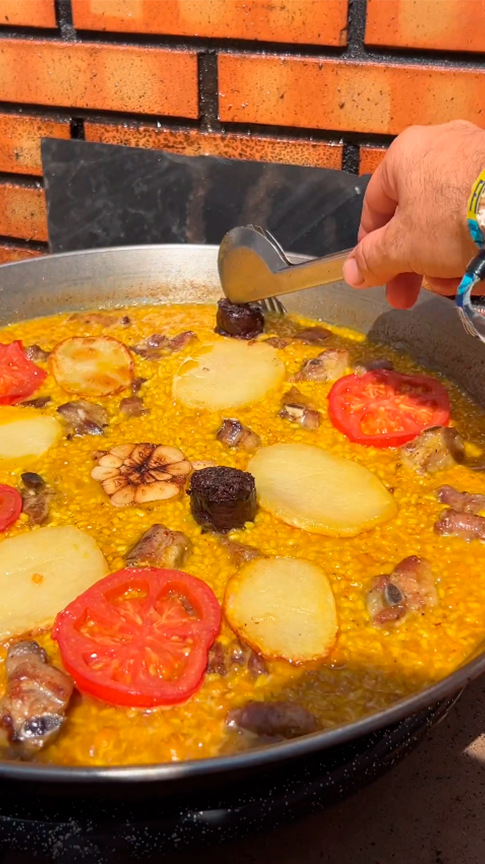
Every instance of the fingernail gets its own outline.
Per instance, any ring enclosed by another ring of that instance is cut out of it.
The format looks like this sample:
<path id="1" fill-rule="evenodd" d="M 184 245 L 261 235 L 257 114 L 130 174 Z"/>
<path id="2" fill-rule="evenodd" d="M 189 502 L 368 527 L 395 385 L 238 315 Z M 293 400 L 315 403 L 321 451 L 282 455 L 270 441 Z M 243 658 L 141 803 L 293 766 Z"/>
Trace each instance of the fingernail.
<path id="1" fill-rule="evenodd" d="M 357 288 L 363 285 L 365 280 L 361 276 L 356 262 L 354 258 L 348 258 L 343 265 L 343 277 L 346 283 L 353 287 Z"/>

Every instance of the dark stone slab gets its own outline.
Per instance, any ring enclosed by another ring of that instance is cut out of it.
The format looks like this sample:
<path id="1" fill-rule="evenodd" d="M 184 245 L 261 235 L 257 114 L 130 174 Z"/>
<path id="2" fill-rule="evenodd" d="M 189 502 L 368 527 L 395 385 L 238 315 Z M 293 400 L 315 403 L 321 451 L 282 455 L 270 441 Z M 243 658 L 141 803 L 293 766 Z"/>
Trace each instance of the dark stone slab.
<path id="1" fill-rule="evenodd" d="M 271 231 L 286 250 L 307 254 L 321 255 L 351 247 L 355 242 L 367 179 L 337 171 L 314 168 L 208 157 L 187 157 L 156 151 L 71 140 L 44 139 L 42 149 L 51 251 L 57 252 L 135 244 L 168 243 L 201 243 L 218 244 L 229 229 L 242 224 L 257 223 Z"/>

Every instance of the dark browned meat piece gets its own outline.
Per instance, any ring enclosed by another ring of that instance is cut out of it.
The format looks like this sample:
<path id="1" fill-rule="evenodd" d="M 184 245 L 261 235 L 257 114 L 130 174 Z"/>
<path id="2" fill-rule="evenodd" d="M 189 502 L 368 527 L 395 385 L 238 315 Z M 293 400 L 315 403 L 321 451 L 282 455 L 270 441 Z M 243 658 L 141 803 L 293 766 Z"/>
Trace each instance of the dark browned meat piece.
<path id="1" fill-rule="evenodd" d="M 38 492 L 44 489 L 46 485 L 44 479 L 38 474 L 34 472 L 24 472 L 21 476 L 22 481 L 27 489 L 33 491 Z"/>
<path id="2" fill-rule="evenodd" d="M 125 557 L 126 563 L 130 566 L 140 566 L 148 564 L 153 566 L 177 569 L 183 565 L 192 547 L 192 543 L 186 535 L 178 531 L 172 531 L 162 524 L 155 524 L 143 534 L 137 542 L 128 552 Z"/>
<path id="3" fill-rule="evenodd" d="M 28 359 L 34 362 L 46 362 L 50 356 L 50 352 L 43 349 L 38 345 L 34 344 L 35 345 L 28 346 L 24 348 L 24 353 Z"/>
<path id="4" fill-rule="evenodd" d="M 485 542 L 485 518 L 471 513 L 461 512 L 450 509 L 443 512 L 434 527 L 435 533 L 447 536 L 458 536 L 465 540 L 469 541 L 477 539 Z"/>
<path id="5" fill-rule="evenodd" d="M 96 403 L 92 403 L 86 400 L 77 400 L 62 404 L 57 410 L 67 423 L 75 436 L 92 435 L 100 435 L 104 434 L 104 430 L 108 425 L 108 413 L 104 407 Z"/>
<path id="6" fill-rule="evenodd" d="M 154 334 L 150 336 L 142 342 L 136 345 L 131 347 L 132 351 L 145 359 L 152 360 L 158 360 L 162 357 L 181 350 L 187 346 L 193 339 L 197 338 L 195 333 L 191 331 L 186 331 L 177 335 L 171 339 L 162 334 Z"/>
<path id="7" fill-rule="evenodd" d="M 392 371 L 394 368 L 392 361 L 385 359 L 377 359 L 369 361 L 362 361 L 356 364 L 354 368 L 354 375 L 362 376 L 368 372 L 381 369 Z"/>
<path id="8" fill-rule="evenodd" d="M 148 360 L 157 360 L 170 353 L 170 340 L 163 334 L 153 334 L 137 345 L 131 346 L 131 350 L 138 355 Z"/>
<path id="9" fill-rule="evenodd" d="M 415 439 L 401 448 L 401 458 L 403 465 L 420 473 L 431 473 L 451 467 L 456 463 L 462 463 L 465 457 L 464 442 L 455 428 L 436 426 L 426 430 Z"/>
<path id="10" fill-rule="evenodd" d="M 122 317 L 120 323 L 122 326 L 126 327 L 130 326 L 132 322 L 129 316 L 126 315 Z"/>
<path id="11" fill-rule="evenodd" d="M 131 387 L 133 395 L 137 395 L 138 394 L 142 386 L 149 380 L 143 377 L 137 377 L 133 379 Z"/>
<path id="12" fill-rule="evenodd" d="M 283 349 L 287 347 L 292 343 L 293 339 L 292 337 L 283 337 L 274 336 L 263 341 L 267 344 L 269 344 L 278 349 Z"/>
<path id="13" fill-rule="evenodd" d="M 235 665 L 247 667 L 252 676 L 258 676 L 264 674 L 268 674 L 268 668 L 263 658 L 247 647 L 242 645 L 236 640 L 232 645 L 225 647 L 219 642 L 215 642 L 212 646 L 209 652 L 207 671 L 224 677 L 230 671 L 230 667 Z"/>
<path id="14" fill-rule="evenodd" d="M 190 488 L 188 492 L 191 498 L 191 512 L 197 523 L 207 530 L 214 530 L 223 533 L 227 532 L 234 528 L 243 528 L 247 522 L 253 521 L 257 508 L 255 482 L 254 477 L 249 473 L 233 468 L 219 466 L 214 468 L 207 468 L 193 473 Z"/>
<path id="15" fill-rule="evenodd" d="M 390 575 L 382 575 L 374 578 L 366 598 L 367 608 L 373 624 L 377 627 L 384 626 L 400 621 L 411 610 L 422 610 L 436 605 L 438 601 L 438 596 L 433 580 L 431 568 L 426 559 L 415 556 L 409 556 L 401 561 L 394 569 Z"/>
<path id="16" fill-rule="evenodd" d="M 437 605 L 438 597 L 432 574 L 431 566 L 426 559 L 413 555 L 402 560 L 394 569 L 391 575 L 391 580 L 404 594 L 406 604 L 409 609 L 417 610 Z"/>
<path id="17" fill-rule="evenodd" d="M 303 342 L 305 344 L 318 346 L 323 345 L 328 338 L 333 335 L 330 330 L 320 326 L 312 326 L 299 330 L 295 335 L 295 340 Z"/>
<path id="18" fill-rule="evenodd" d="M 138 396 L 130 396 L 132 397 L 127 397 L 121 400 L 119 407 L 122 413 L 130 417 L 138 417 L 150 413 L 149 410 L 144 405 L 143 399 Z"/>
<path id="19" fill-rule="evenodd" d="M 28 515 L 30 524 L 33 525 L 39 525 L 44 524 L 48 517 L 51 501 L 55 494 L 55 491 L 46 486 L 45 482 L 41 476 L 33 472 L 25 472 L 21 476 L 25 488 L 21 490 L 22 498 L 22 512 Z"/>
<path id="20" fill-rule="evenodd" d="M 225 418 L 220 429 L 218 431 L 216 437 L 220 442 L 230 447 L 241 449 L 251 452 L 261 446 L 261 438 L 249 428 L 236 419 L 229 418 Z"/>
<path id="21" fill-rule="evenodd" d="M 293 387 L 285 393 L 282 399 L 282 408 L 279 413 L 280 418 L 291 420 L 289 421 L 299 423 L 302 427 L 314 430 L 320 426 L 322 418 L 320 412 L 315 409 L 313 404 L 295 387 Z"/>
<path id="22" fill-rule="evenodd" d="M 224 648 L 220 642 L 214 642 L 209 651 L 207 669 L 207 673 L 217 674 L 221 676 L 225 676 L 228 670 L 226 664 L 226 657 Z"/>
<path id="23" fill-rule="evenodd" d="M 221 541 L 226 548 L 229 554 L 231 562 L 238 567 L 258 557 L 264 557 L 262 552 L 255 547 L 225 538 L 221 538 Z"/>
<path id="24" fill-rule="evenodd" d="M 248 669 L 252 674 L 257 676 L 262 675 L 267 675 L 269 671 L 266 662 L 263 657 L 257 654 L 253 651 L 251 651 L 248 660 Z"/>
<path id="25" fill-rule="evenodd" d="M 226 721 L 229 726 L 246 730 L 260 736 L 265 736 L 288 739 L 312 733 L 318 730 L 318 723 L 315 717 L 305 708 L 295 703 L 280 701 L 282 702 L 249 702 L 244 707 L 230 711 Z"/>
<path id="26" fill-rule="evenodd" d="M 11 746 L 13 754 L 24 757 L 33 756 L 39 750 L 55 738 L 63 724 L 73 689 L 73 681 L 67 674 L 50 664 L 46 652 L 34 641 L 24 641 L 12 645 L 8 651 L 6 661 L 7 687 L 5 695 L 0 703 L 0 724 L 5 742 Z"/>
<path id="27" fill-rule="evenodd" d="M 264 329 L 264 316 L 262 310 L 258 303 L 234 304 L 225 298 L 218 302 L 215 332 L 223 336 L 244 339 L 253 339 L 262 333 Z"/>
<path id="28" fill-rule="evenodd" d="M 248 670 L 254 675 L 268 674 L 269 671 L 265 660 L 247 646 L 243 645 L 236 639 L 229 647 L 229 661 L 230 665 L 247 666 Z"/>
<path id="29" fill-rule="evenodd" d="M 320 382 L 333 381 L 338 379 L 345 375 L 349 362 L 349 354 L 347 350 L 343 349 L 328 349 L 322 352 L 315 358 L 305 361 L 301 369 L 295 377 L 295 381 L 307 381 Z"/>
<path id="30" fill-rule="evenodd" d="M 485 495 L 465 492 L 460 492 L 453 487 L 448 485 L 444 485 L 437 490 L 437 495 L 438 499 L 441 503 L 445 504 L 457 512 L 464 513 L 478 514 L 480 511 L 485 510 Z"/>
<path id="31" fill-rule="evenodd" d="M 31 400 L 23 401 L 25 402 L 20 403 L 20 407 L 30 407 L 40 409 L 44 407 L 52 401 L 50 396 L 46 396 L 42 397 L 38 397 Z"/>
<path id="32" fill-rule="evenodd" d="M 197 338 L 196 334 L 192 331 L 185 331 L 170 339 L 170 349 L 172 353 L 183 350 L 188 345 Z"/>

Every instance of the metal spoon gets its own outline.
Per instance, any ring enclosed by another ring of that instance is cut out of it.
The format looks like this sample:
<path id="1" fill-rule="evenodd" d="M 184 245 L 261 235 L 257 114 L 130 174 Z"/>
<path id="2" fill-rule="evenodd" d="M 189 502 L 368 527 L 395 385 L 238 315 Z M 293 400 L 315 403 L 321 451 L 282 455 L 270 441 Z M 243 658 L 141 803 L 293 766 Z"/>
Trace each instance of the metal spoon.
<path id="1" fill-rule="evenodd" d="M 342 266 L 351 250 L 346 250 L 336 254 L 294 265 L 290 262 L 274 237 L 266 229 L 250 225 L 233 229 L 224 236 L 219 249 L 218 264 L 219 275 L 224 294 L 231 302 L 240 304 L 257 301 L 272 301 L 278 312 L 285 309 L 275 298 L 290 293 L 342 280 Z"/>

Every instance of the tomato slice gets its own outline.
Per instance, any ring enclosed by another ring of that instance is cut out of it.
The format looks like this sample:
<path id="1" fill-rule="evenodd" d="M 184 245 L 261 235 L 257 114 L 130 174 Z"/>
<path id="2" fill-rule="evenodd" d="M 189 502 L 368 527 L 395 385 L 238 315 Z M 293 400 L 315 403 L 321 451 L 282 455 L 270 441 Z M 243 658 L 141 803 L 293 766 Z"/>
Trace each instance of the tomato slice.
<path id="1" fill-rule="evenodd" d="M 22 498 L 17 489 L 5 484 L 0 484 L 0 532 L 7 530 L 17 520 L 21 513 L 22 509 Z"/>
<path id="2" fill-rule="evenodd" d="M 110 575 L 96 583 L 70 604 L 58 615 L 54 625 L 53 636 L 58 642 L 64 665 L 81 691 L 111 704 L 145 707 L 175 704 L 186 700 L 200 687 L 207 665 L 208 651 L 220 629 L 221 607 L 211 588 L 203 581 L 181 571 L 150 568 L 127 568 Z"/>
<path id="3" fill-rule="evenodd" d="M 398 447 L 414 439 L 427 427 L 448 425 L 450 417 L 450 404 L 448 394 L 444 386 L 433 378 L 422 375 L 406 375 L 386 370 L 374 370 L 361 376 L 351 375 L 339 379 L 329 392 L 329 415 L 333 425 L 353 442 L 379 448 Z"/>
<path id="4" fill-rule="evenodd" d="M 15 341 L 8 344 L 0 344 L 0 405 L 10 405 L 18 403 L 35 392 L 41 385 L 47 376 L 46 371 L 39 367 L 26 357 L 21 341 Z"/>

